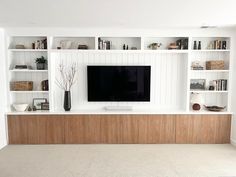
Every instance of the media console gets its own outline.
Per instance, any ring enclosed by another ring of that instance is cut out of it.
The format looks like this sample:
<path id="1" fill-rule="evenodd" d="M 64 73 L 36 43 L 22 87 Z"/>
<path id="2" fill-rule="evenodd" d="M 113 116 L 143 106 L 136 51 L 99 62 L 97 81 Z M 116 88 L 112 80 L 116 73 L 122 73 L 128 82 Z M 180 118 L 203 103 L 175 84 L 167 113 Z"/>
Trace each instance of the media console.
<path id="1" fill-rule="evenodd" d="M 104 143 L 111 144 L 176 144 L 217 144 L 230 143 L 231 119 L 231 114 L 122 114 L 116 113 L 109 114 L 109 112 L 104 114 L 80 114 L 71 112 L 73 113 L 60 113 L 20 114 L 7 114 L 8 127 L 9 144 L 100 144 Z"/>

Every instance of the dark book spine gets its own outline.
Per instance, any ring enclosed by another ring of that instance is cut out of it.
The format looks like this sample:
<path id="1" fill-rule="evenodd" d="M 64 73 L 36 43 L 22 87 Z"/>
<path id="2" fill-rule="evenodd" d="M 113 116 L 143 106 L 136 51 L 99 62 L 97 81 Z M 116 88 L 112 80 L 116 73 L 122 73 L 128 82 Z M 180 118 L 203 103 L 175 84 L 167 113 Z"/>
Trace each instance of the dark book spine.
<path id="1" fill-rule="evenodd" d="M 225 80 L 225 89 L 227 92 L 228 87 L 227 89 L 227 80 Z"/>

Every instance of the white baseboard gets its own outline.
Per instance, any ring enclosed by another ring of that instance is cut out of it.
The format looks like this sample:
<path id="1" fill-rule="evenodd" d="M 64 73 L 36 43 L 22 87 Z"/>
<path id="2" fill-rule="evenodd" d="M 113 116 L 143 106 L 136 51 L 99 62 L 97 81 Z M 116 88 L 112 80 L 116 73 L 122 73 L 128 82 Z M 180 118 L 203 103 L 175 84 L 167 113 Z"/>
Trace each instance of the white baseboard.
<path id="1" fill-rule="evenodd" d="M 7 146 L 7 144 L 2 144 L 4 145 L 0 145 L 0 150 Z"/>
<path id="2" fill-rule="evenodd" d="M 231 144 L 234 146 L 236 146 L 236 140 L 232 139 L 231 140 Z"/>

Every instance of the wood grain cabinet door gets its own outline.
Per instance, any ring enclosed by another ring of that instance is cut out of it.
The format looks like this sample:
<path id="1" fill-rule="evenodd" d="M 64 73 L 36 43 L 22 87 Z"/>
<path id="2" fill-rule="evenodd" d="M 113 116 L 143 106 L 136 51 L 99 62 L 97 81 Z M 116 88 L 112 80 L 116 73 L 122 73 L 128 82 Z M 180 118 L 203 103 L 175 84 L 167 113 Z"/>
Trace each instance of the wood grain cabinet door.
<path id="1" fill-rule="evenodd" d="M 38 118 L 38 124 L 39 130 L 38 134 L 39 138 L 39 144 L 64 144 L 65 142 L 65 135 L 64 120 L 64 116 L 55 115 L 52 115 L 48 116 L 42 116 Z"/>
<path id="2" fill-rule="evenodd" d="M 164 144 L 175 143 L 175 116 L 169 115 L 139 115 L 132 118 L 137 122 L 138 134 L 136 135 L 138 138 L 137 143 L 142 144 Z"/>
<path id="3" fill-rule="evenodd" d="M 231 116 L 229 115 L 180 115 L 176 117 L 176 143 L 205 144 L 217 144 L 230 143 L 231 120 Z"/>
<path id="4" fill-rule="evenodd" d="M 8 130 L 9 144 L 63 144 L 64 142 L 64 118 L 61 116 L 43 116 L 27 115 L 24 115 L 20 116 L 8 116 Z"/>
<path id="5" fill-rule="evenodd" d="M 74 115 L 72 116 L 65 116 L 65 143 L 68 144 L 92 144 L 101 143 L 100 132 L 101 134 L 100 123 L 100 116 L 86 115 Z"/>
<path id="6" fill-rule="evenodd" d="M 38 132 L 39 128 L 38 125 L 38 121 L 37 117 L 33 116 L 8 116 L 8 136 L 9 144 L 38 144 Z"/>

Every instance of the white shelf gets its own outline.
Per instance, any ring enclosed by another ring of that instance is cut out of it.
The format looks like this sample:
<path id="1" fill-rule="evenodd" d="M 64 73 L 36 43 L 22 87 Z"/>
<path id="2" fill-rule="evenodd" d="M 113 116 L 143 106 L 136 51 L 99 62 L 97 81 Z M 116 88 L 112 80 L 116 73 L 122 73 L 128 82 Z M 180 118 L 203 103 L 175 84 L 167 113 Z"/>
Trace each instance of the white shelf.
<path id="1" fill-rule="evenodd" d="M 171 53 L 175 54 L 179 53 L 188 54 L 189 51 L 187 50 L 87 50 L 71 49 L 52 49 L 49 51 L 54 52 L 66 53 L 70 52 L 75 53 L 73 52 L 84 53 L 82 52 L 87 53 L 85 52 L 90 53 L 88 52 L 95 53 Z"/>
<path id="2" fill-rule="evenodd" d="M 224 49 L 215 50 L 217 49 L 211 49 L 197 50 L 193 50 L 192 48 L 191 52 L 230 52 L 230 50 L 228 49 L 224 50 Z"/>
<path id="3" fill-rule="evenodd" d="M 232 114 L 232 112 L 226 111 L 214 111 L 202 110 L 198 111 L 190 110 L 189 113 L 192 114 Z"/>
<path id="4" fill-rule="evenodd" d="M 218 91 L 204 90 L 190 90 L 190 92 L 197 93 L 228 93 L 228 91 Z"/>
<path id="5" fill-rule="evenodd" d="M 191 70 L 191 72 L 200 73 L 227 73 L 230 71 L 228 70 Z"/>
<path id="6" fill-rule="evenodd" d="M 19 69 L 14 69 L 16 70 L 8 70 L 11 72 L 16 73 L 14 72 L 27 73 L 46 73 L 49 71 L 47 70 L 31 70 L 21 69 L 23 70 Z"/>
<path id="7" fill-rule="evenodd" d="M 166 50 L 168 49 L 164 50 L 160 50 L 156 49 L 158 50 L 144 50 L 145 52 L 158 53 L 186 53 L 186 54 L 190 51 L 188 50 Z"/>
<path id="8" fill-rule="evenodd" d="M 46 52 L 49 50 L 45 49 L 8 49 L 8 51 L 13 52 Z"/>
<path id="9" fill-rule="evenodd" d="M 41 94 L 39 93 L 46 94 L 50 92 L 48 91 L 10 91 L 10 93 L 23 94 Z"/>
<path id="10" fill-rule="evenodd" d="M 99 50 L 91 49 L 85 49 L 87 50 L 83 49 L 51 49 L 48 51 L 53 52 L 60 52 L 61 53 L 66 52 L 64 53 L 69 52 L 96 52 Z"/>

